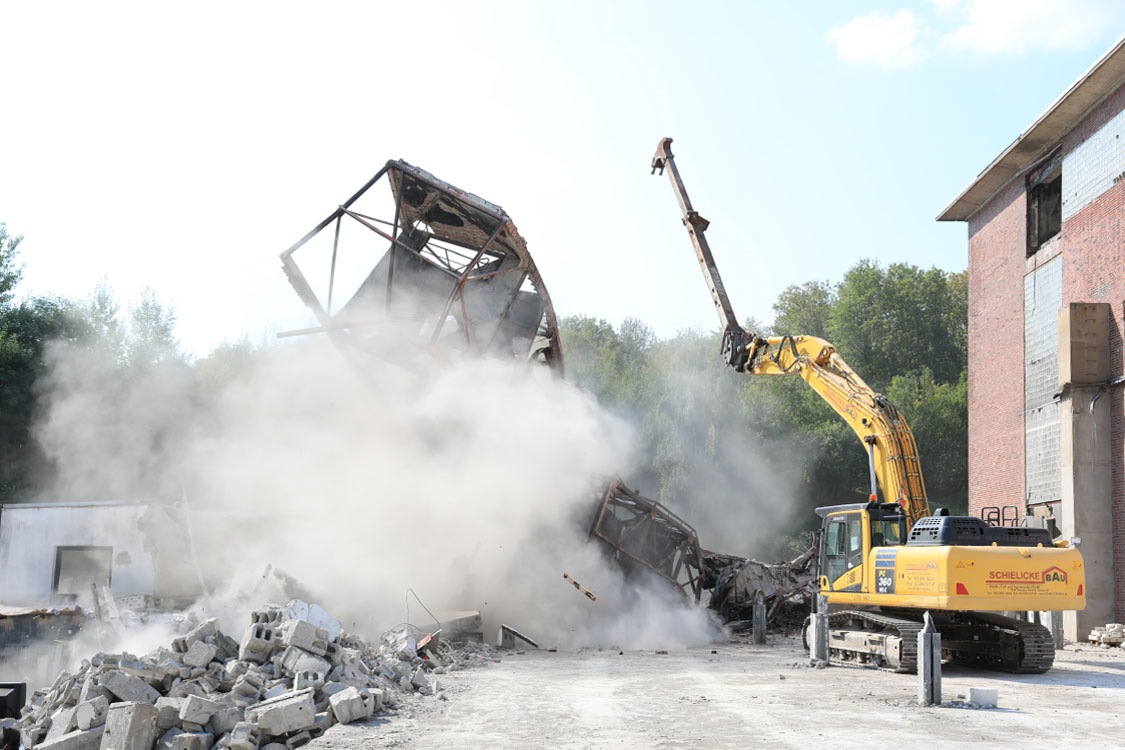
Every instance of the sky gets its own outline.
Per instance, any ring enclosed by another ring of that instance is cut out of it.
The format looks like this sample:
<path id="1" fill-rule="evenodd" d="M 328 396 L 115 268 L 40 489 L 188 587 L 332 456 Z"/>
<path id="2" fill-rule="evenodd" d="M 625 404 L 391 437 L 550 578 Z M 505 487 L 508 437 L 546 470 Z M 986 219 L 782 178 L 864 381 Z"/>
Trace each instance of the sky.
<path id="1" fill-rule="evenodd" d="M 769 323 L 778 293 L 810 279 L 837 282 L 860 258 L 960 271 L 967 265 L 966 225 L 935 222 L 935 216 L 1125 31 L 1125 4 L 1100 0 L 920 0 L 916 2 L 588 2 L 285 3 L 4 3 L 1 7 L 0 221 L 23 236 L 24 294 L 85 298 L 104 278 L 125 306 L 148 287 L 176 310 L 180 343 L 195 357 L 244 336 L 258 342 L 312 321 L 283 275 L 277 256 L 351 195 L 389 159 L 401 158 L 505 208 L 524 236 L 560 315 L 586 314 L 617 323 L 635 316 L 664 338 L 686 329 L 712 330 L 718 323 L 667 179 L 649 176 L 649 163 L 659 139 L 668 135 L 695 208 L 712 223 L 707 233 L 737 314 Z"/>

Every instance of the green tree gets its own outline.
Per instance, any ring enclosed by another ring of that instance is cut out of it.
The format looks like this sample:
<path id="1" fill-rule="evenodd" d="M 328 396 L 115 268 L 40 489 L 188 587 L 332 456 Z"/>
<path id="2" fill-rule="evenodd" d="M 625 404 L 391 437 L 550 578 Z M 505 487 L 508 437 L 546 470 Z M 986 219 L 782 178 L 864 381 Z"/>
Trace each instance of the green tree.
<path id="1" fill-rule="evenodd" d="M 146 287 L 137 304 L 131 307 L 129 314 L 129 325 L 124 340 L 126 361 L 130 367 L 143 369 L 169 362 L 183 360 L 178 341 L 175 336 L 176 315 L 174 309 L 161 303 L 154 291 Z"/>
<path id="2" fill-rule="evenodd" d="M 18 247 L 23 239 L 23 235 L 11 236 L 8 231 L 6 223 L 0 221 L 0 307 L 5 307 L 11 303 L 14 295 L 14 291 L 21 281 L 23 268 L 21 263 L 18 263 Z"/>
<path id="3" fill-rule="evenodd" d="M 896 263 L 883 270 L 875 261 L 863 260 L 847 272 L 837 289 L 829 320 L 828 337 L 847 362 L 876 390 L 885 390 L 895 375 L 930 368 L 937 382 L 953 382 L 966 366 L 964 328 L 966 324 L 964 274 L 949 274 L 935 268 L 924 270 L 910 264 Z"/>
<path id="4" fill-rule="evenodd" d="M 829 322 L 832 309 L 836 299 L 835 289 L 827 282 L 821 281 L 812 281 L 799 285 L 791 285 L 783 290 L 773 305 L 775 319 L 772 328 L 774 335 L 805 335 L 827 338 L 829 334 Z"/>
<path id="5" fill-rule="evenodd" d="M 968 402 L 967 373 L 963 370 L 955 382 L 937 383 L 928 367 L 919 372 L 896 376 L 886 394 L 906 418 L 918 442 L 920 459 L 931 507 L 949 507 L 954 514 L 967 513 L 967 406 Z"/>
<path id="6" fill-rule="evenodd" d="M 32 426 L 37 415 L 39 384 L 46 368 L 45 359 L 46 348 L 51 340 L 76 339 L 84 333 L 73 321 L 67 302 L 51 298 L 30 298 L 18 304 L 0 308 L 0 503 L 20 500 L 30 493 L 35 476 L 45 469 L 46 461 L 32 437 Z"/>

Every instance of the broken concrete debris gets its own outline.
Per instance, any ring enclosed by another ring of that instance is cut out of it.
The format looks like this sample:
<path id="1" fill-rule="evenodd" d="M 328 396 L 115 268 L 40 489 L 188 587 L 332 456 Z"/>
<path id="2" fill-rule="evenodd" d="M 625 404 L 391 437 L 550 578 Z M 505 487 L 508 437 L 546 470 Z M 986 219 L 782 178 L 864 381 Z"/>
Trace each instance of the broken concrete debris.
<path id="1" fill-rule="evenodd" d="M 1096 627 L 1092 629 L 1088 636 L 1088 640 L 1092 643 L 1116 647 L 1125 645 L 1125 624 L 1119 623 L 1109 623 L 1102 627 Z"/>
<path id="2" fill-rule="evenodd" d="M 61 673 L 50 687 L 36 691 L 17 722 L 23 747 L 56 750 L 255 750 L 272 746 L 291 750 L 312 740 L 336 723 L 359 722 L 396 703 L 395 695 L 406 692 L 428 695 L 440 694 L 441 686 L 433 676 L 490 657 L 488 646 L 457 648 L 444 638 L 430 637 L 422 654 L 408 625 L 386 632 L 377 646 L 346 632 L 319 607 L 295 600 L 285 607 L 271 606 L 254 613 L 240 645 L 219 632 L 217 619 L 207 620 L 172 642 L 172 649 L 158 648 L 139 658 L 130 654 L 98 654 L 83 662 L 74 674 Z"/>

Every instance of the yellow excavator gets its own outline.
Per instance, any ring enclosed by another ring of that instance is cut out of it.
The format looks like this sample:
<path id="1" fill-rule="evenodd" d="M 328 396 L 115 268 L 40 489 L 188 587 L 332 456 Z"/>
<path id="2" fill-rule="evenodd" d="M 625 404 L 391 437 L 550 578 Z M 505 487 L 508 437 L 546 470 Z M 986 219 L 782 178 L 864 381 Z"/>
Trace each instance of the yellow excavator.
<path id="1" fill-rule="evenodd" d="M 849 424 L 866 448 L 872 486 L 866 502 L 816 508 L 822 522 L 819 536 L 818 589 L 828 606 L 828 639 L 831 657 L 909 673 L 917 668 L 916 633 L 922 628 L 924 612 L 929 611 L 942 637 L 943 659 L 1014 672 L 1041 673 L 1052 667 L 1055 647 L 1051 632 L 1041 624 L 999 614 L 1084 609 L 1085 579 L 1081 554 L 1063 540 L 1056 544 L 1046 529 L 989 525 L 979 518 L 952 516 L 940 509 L 931 516 L 915 439 L 905 419 L 884 396 L 873 391 L 824 339 L 800 335 L 762 337 L 744 330 L 736 319 L 706 238 L 709 223 L 693 209 L 670 150 L 671 138 L 660 141 L 652 163 L 652 173 L 667 171 L 723 328 L 722 355 L 727 364 L 750 375 L 799 375 Z"/>

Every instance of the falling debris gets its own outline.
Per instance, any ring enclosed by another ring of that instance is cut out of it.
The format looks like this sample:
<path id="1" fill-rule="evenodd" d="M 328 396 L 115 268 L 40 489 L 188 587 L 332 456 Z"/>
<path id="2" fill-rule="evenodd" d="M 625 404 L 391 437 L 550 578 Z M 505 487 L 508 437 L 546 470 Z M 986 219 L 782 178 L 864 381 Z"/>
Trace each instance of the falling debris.
<path id="1" fill-rule="evenodd" d="M 650 571 L 681 589 L 698 603 L 704 589 L 708 586 L 702 554 L 695 530 L 665 507 L 631 490 L 619 478 L 611 481 L 598 508 L 590 534 L 591 539 L 597 539 L 610 547 L 610 556 L 630 575 L 641 568 Z"/>
<path id="2" fill-rule="evenodd" d="M 511 218 L 499 206 L 457 188 L 406 162 L 392 159 L 356 193 L 281 256 L 283 267 L 294 289 L 321 325 L 281 335 L 328 334 L 354 352 L 388 358 L 413 366 L 443 364 L 462 354 L 524 358 L 562 372 L 563 363 L 555 313 L 544 282 Z M 376 188 L 381 179 L 390 191 Z M 372 269 L 369 264 L 372 257 L 380 258 Z M 295 261 L 300 250 L 302 267 Z"/>
<path id="3" fill-rule="evenodd" d="M 579 591 L 592 601 L 597 601 L 597 596 L 583 586 L 568 574 L 564 572 L 562 577 L 569 582 Z"/>
<path id="4" fill-rule="evenodd" d="M 443 639 L 430 644 L 423 659 L 408 625 L 385 633 L 377 647 L 339 629 L 339 623 L 317 606 L 294 600 L 284 607 L 273 605 L 254 613 L 240 644 L 222 634 L 215 618 L 202 622 L 170 645 L 139 658 L 129 654 L 98 654 L 83 662 L 74 674 L 61 672 L 50 687 L 35 692 L 18 723 L 24 747 L 45 749 L 103 747 L 251 750 L 276 743 L 291 749 L 306 744 L 336 723 L 359 722 L 395 703 L 400 694 L 440 695 L 443 690 L 437 676 L 475 661 L 492 658 L 487 647 L 457 646 Z"/>

